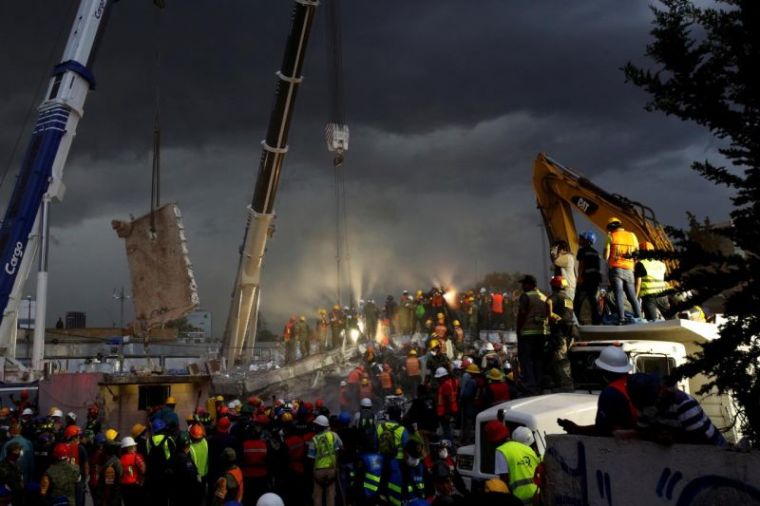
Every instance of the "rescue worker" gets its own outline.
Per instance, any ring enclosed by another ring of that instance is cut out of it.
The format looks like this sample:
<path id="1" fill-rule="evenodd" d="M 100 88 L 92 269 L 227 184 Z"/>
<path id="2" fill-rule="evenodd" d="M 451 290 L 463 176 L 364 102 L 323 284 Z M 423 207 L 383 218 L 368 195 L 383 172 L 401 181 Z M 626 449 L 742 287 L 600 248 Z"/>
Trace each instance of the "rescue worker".
<path id="1" fill-rule="evenodd" d="M 7 432 L 11 438 L 3 444 L 2 451 L 0 451 L 0 460 L 6 460 L 11 447 L 17 444 L 21 451 L 18 460 L 14 462 L 20 469 L 24 476 L 27 480 L 35 478 L 34 467 L 34 446 L 31 440 L 27 439 L 22 433 L 22 428 L 20 424 L 12 422 Z"/>
<path id="2" fill-rule="evenodd" d="M 383 470 L 383 456 L 376 452 L 360 452 L 356 470 L 356 479 L 354 485 L 353 497 L 357 506 L 374 506 L 378 503 Z"/>
<path id="3" fill-rule="evenodd" d="M 537 288 L 537 283 L 535 277 L 531 275 L 525 275 L 520 281 L 523 291 L 519 299 L 519 306 L 516 326 L 518 342 L 518 359 L 526 388 L 540 394 L 543 374 L 543 353 L 546 336 L 548 331 L 547 326 L 547 310 L 544 296 Z"/>
<path id="4" fill-rule="evenodd" d="M 344 380 L 339 383 L 339 407 L 341 411 L 353 411 L 354 406 L 353 399 L 347 381 Z"/>
<path id="5" fill-rule="evenodd" d="M 363 398 L 360 403 L 360 408 L 354 418 L 354 424 L 359 434 L 359 449 L 360 453 L 374 453 L 377 449 L 376 433 L 377 429 L 377 419 L 373 408 L 373 404 L 371 398 Z"/>
<path id="6" fill-rule="evenodd" d="M 335 506 L 337 479 L 337 453 L 342 449 L 342 442 L 339 436 L 329 429 L 329 420 L 323 414 L 315 419 L 314 424 L 317 432 L 309 443 L 307 457 L 313 461 L 313 474 L 314 478 L 313 501 L 313 506 Z"/>
<path id="7" fill-rule="evenodd" d="M 651 259 L 640 259 L 634 266 L 636 293 L 641 300 L 642 309 L 645 317 L 648 321 L 655 321 L 658 317 L 658 311 L 666 319 L 670 313 L 670 305 L 667 293 L 670 288 L 669 284 L 665 279 L 667 268 L 664 262 L 653 258 Z M 641 242 L 641 251 L 654 251 L 654 245 L 650 242 Z"/>
<path id="8" fill-rule="evenodd" d="M 454 330 L 453 333 L 453 343 L 455 350 L 459 353 L 464 352 L 465 340 L 465 334 L 463 329 L 459 320 L 454 320 L 453 323 Z"/>
<path id="9" fill-rule="evenodd" d="M 284 425 L 285 437 L 283 442 L 287 455 L 287 469 L 286 476 L 283 477 L 284 485 L 282 488 L 285 501 L 289 504 L 300 504 L 308 502 L 311 494 L 308 493 L 310 488 L 306 473 L 306 443 L 302 433 L 294 424 L 285 422 Z"/>
<path id="10" fill-rule="evenodd" d="M 173 467 L 174 471 L 173 476 L 174 483 L 172 501 L 172 506 L 200 506 L 205 498 L 205 491 L 197 468 L 190 454 L 190 450 L 192 442 L 188 433 L 182 431 L 177 439 L 177 451 L 174 458 Z"/>
<path id="11" fill-rule="evenodd" d="M 329 322 L 327 317 L 327 313 L 325 309 L 319 309 L 318 315 L 316 323 L 316 330 L 318 346 L 318 351 L 322 352 L 327 349 L 327 342 L 328 336 Z"/>
<path id="12" fill-rule="evenodd" d="M 387 416 L 388 420 L 378 423 L 377 431 L 378 452 L 383 456 L 383 468 L 381 492 L 387 495 L 389 488 L 389 483 L 393 476 L 400 477 L 400 468 L 401 462 L 404 458 L 404 454 L 403 450 L 409 439 L 409 435 L 404 426 L 400 423 L 402 414 L 401 409 L 394 406 L 387 410 Z"/>
<path id="13" fill-rule="evenodd" d="M 378 323 L 378 308 L 373 299 L 369 299 L 365 304 L 363 311 L 366 328 L 366 335 L 368 340 L 372 341 L 376 338 Z"/>
<path id="14" fill-rule="evenodd" d="M 404 290 L 399 300 L 400 305 L 399 316 L 399 329 L 402 335 L 410 335 L 412 332 L 414 324 L 415 310 L 415 303 L 413 297 L 409 294 L 408 290 Z"/>
<path id="15" fill-rule="evenodd" d="M 479 311 L 478 304 L 474 296 L 470 296 L 466 299 L 468 304 L 465 307 L 465 318 L 468 334 L 471 340 L 475 340 L 479 338 L 478 319 L 478 313 Z"/>
<path id="16" fill-rule="evenodd" d="M 234 501 L 241 504 L 244 496 L 244 484 L 241 469 L 235 464 L 237 457 L 235 449 L 227 447 L 222 452 L 220 460 L 224 467 L 220 477 L 216 481 L 214 489 L 214 506 L 223 506 L 229 501 Z"/>
<path id="17" fill-rule="evenodd" d="M 552 293 L 547 299 L 546 303 L 549 316 L 549 351 L 551 355 L 551 365 L 554 387 L 563 392 L 573 392 L 573 381 L 571 367 L 568 355 L 568 349 L 572 342 L 575 323 L 573 308 L 573 302 L 566 290 L 567 282 L 562 276 L 554 276 L 550 282 Z"/>
<path id="18" fill-rule="evenodd" d="M 624 299 L 628 300 L 633 312 L 633 322 L 639 321 L 641 316 L 640 306 L 636 296 L 634 274 L 634 257 L 640 248 L 636 235 L 625 230 L 620 219 L 612 217 L 608 222 L 607 227 L 608 233 L 605 248 L 604 257 L 608 264 L 608 277 L 613 288 L 618 315 L 618 324 L 623 325 L 626 321 L 624 306 Z"/>
<path id="19" fill-rule="evenodd" d="M 305 317 L 303 314 L 299 319 L 295 326 L 294 331 L 296 341 L 296 345 L 299 349 L 301 358 L 309 357 L 309 338 L 310 330 Z"/>
<path id="20" fill-rule="evenodd" d="M 147 427 L 141 423 L 137 423 L 132 426 L 131 433 L 132 438 L 137 442 L 137 452 L 141 454 L 145 460 L 148 454 L 147 431 Z"/>
<path id="21" fill-rule="evenodd" d="M 454 380 L 444 367 L 439 367 L 436 371 L 435 376 L 439 382 L 439 387 L 437 391 L 436 413 L 439 419 L 441 429 L 445 438 L 451 439 L 452 435 L 452 424 L 459 412 L 459 407 L 457 402 L 458 394 L 458 389 Z"/>
<path id="22" fill-rule="evenodd" d="M 99 496 L 101 499 L 101 506 L 121 506 L 122 502 L 121 487 L 121 481 L 123 473 L 119 456 L 120 443 L 117 441 L 108 441 L 104 447 L 105 458 L 99 478 Z M 155 504 L 150 497 L 150 504 Z"/>
<path id="23" fill-rule="evenodd" d="M 69 462 L 69 447 L 64 443 L 58 443 L 54 448 L 52 454 L 53 463 L 43 474 L 40 484 L 40 494 L 47 504 L 51 504 L 60 497 L 66 497 L 71 505 L 75 504 L 76 484 L 81 478 L 78 467 Z"/>
<path id="24" fill-rule="evenodd" d="M 511 493 L 525 504 L 533 504 L 533 500 L 539 490 L 533 479 L 537 468 L 540 462 L 535 450 L 531 447 L 535 442 L 533 434 L 527 427 L 518 426 L 512 434 L 512 439 L 501 444 L 496 449 L 494 472 L 506 483 Z"/>
<path id="25" fill-rule="evenodd" d="M 461 394 L 462 428 L 462 441 L 464 445 L 473 442 L 474 435 L 473 430 L 477 414 L 483 409 L 484 401 L 484 391 L 486 387 L 486 383 L 477 364 L 471 363 L 466 367 L 463 376 L 460 390 Z"/>
<path id="26" fill-rule="evenodd" d="M 494 290 L 490 297 L 491 306 L 490 307 L 491 328 L 496 329 L 503 328 L 504 322 L 504 297 L 498 290 Z"/>
<path id="27" fill-rule="evenodd" d="M 601 316 L 598 299 L 599 289 L 602 280 L 601 273 L 601 259 L 594 246 L 596 239 L 596 234 L 590 230 L 579 235 L 579 248 L 576 256 L 578 268 L 578 274 L 577 287 L 574 299 L 574 312 L 578 320 L 583 324 L 591 323 L 595 325 L 601 324 Z M 590 314 L 590 319 L 583 316 L 583 307 L 585 303 L 588 307 Z"/>
<path id="28" fill-rule="evenodd" d="M 148 449 L 147 470 L 145 482 L 145 491 L 150 505 L 159 506 L 166 506 L 169 499 L 169 490 L 165 485 L 166 476 L 170 470 L 171 464 L 171 458 L 174 452 L 175 448 L 174 442 L 168 434 L 168 429 L 164 420 L 160 418 L 156 418 L 151 425 L 151 430 L 152 434 L 148 442 Z"/>
<path id="29" fill-rule="evenodd" d="M 430 385 L 433 392 L 435 394 L 437 390 L 439 381 L 435 377 L 435 373 L 440 367 L 447 368 L 449 364 L 448 358 L 445 354 L 441 352 L 441 342 L 437 339 L 431 339 L 428 346 L 429 350 L 426 360 L 426 368 L 425 381 Z"/>
<path id="30" fill-rule="evenodd" d="M 124 506 L 140 506 L 144 500 L 143 488 L 144 480 L 147 471 L 146 464 L 143 458 L 137 451 L 137 444 L 131 436 L 123 437 L 120 445 L 122 452 L 120 462 L 122 470 L 121 483 L 121 490 Z"/>
<path id="31" fill-rule="evenodd" d="M 403 447 L 404 457 L 400 463 L 398 476 L 391 476 L 391 480 L 388 486 L 388 498 L 391 505 L 396 506 L 407 504 L 414 499 L 424 499 L 429 495 L 426 483 L 430 483 L 430 480 L 426 480 L 426 471 L 422 461 L 422 445 L 416 441 L 409 440 Z"/>
<path id="32" fill-rule="evenodd" d="M 568 243 L 562 239 L 554 243 L 550 251 L 550 255 L 554 269 L 554 276 L 561 276 L 566 280 L 568 285 L 566 289 L 568 297 L 573 300 L 576 289 L 576 259 L 570 250 Z"/>
<path id="33" fill-rule="evenodd" d="M 390 367 L 388 363 L 384 363 L 382 367 L 382 371 L 378 374 L 378 378 L 380 385 L 382 393 L 381 393 L 383 400 L 385 397 L 393 394 L 393 382 L 392 375 Z"/>
<path id="34" fill-rule="evenodd" d="M 558 424 L 569 434 L 600 436 L 611 436 L 615 430 L 630 430 L 634 428 L 639 414 L 631 401 L 628 391 L 628 382 L 629 374 L 632 368 L 628 356 L 620 347 L 612 345 L 604 348 L 595 362 L 596 367 L 602 371 L 602 377 L 609 383 L 599 394 L 595 424 L 587 426 L 580 426 L 567 419 L 558 419 Z"/>
<path id="35" fill-rule="evenodd" d="M 344 316 L 341 311 L 340 306 L 336 304 L 330 314 L 329 321 L 331 333 L 331 337 L 329 345 L 329 349 L 333 349 L 340 346 L 341 340 L 340 334 L 344 326 Z"/>
<path id="36" fill-rule="evenodd" d="M 463 479 L 456 468 L 456 463 L 454 457 L 451 452 L 453 447 L 452 441 L 445 439 L 439 441 L 430 443 L 430 452 L 423 458 L 423 464 L 429 475 L 433 475 L 437 466 L 444 465 L 448 468 L 451 480 L 458 492 L 462 495 L 466 495 L 468 490 Z"/>
<path id="37" fill-rule="evenodd" d="M 359 387 L 358 396 L 361 398 L 369 398 L 374 400 L 375 396 L 372 385 L 368 377 L 366 375 L 362 379 Z"/>
<path id="38" fill-rule="evenodd" d="M 404 387 L 407 392 L 416 392 L 417 388 L 421 381 L 421 373 L 420 362 L 416 350 L 412 348 L 408 353 L 404 367 Z"/>
<path id="39" fill-rule="evenodd" d="M 208 483 L 209 463 L 209 451 L 208 442 L 205 436 L 205 431 L 204 427 L 201 423 L 197 422 L 190 426 L 187 435 L 190 441 L 188 449 L 188 455 L 192 461 L 197 473 L 199 480 L 199 484 L 198 488 L 205 494 Z"/>
<path id="40" fill-rule="evenodd" d="M 24 495 L 25 481 L 21 466 L 19 464 L 22 454 L 22 446 L 17 442 L 10 442 L 4 448 L 6 452 L 5 456 L 0 463 L 0 487 L 5 487 L 9 490 L 11 504 L 16 505 L 24 505 Z"/>
<path id="41" fill-rule="evenodd" d="M 69 425 L 64 429 L 63 440 L 67 443 L 69 450 L 69 461 L 79 468 L 81 479 L 77 482 L 75 498 L 76 502 L 76 506 L 84 506 L 85 502 L 86 488 L 86 483 L 89 473 L 89 465 L 87 452 L 84 446 L 80 442 L 81 431 L 79 427 L 75 425 Z"/>
<path id="42" fill-rule="evenodd" d="M 511 398 L 509 387 L 505 382 L 504 374 L 499 369 L 491 368 L 486 375 L 487 385 L 483 393 L 484 397 L 483 406 L 487 408 L 510 400 Z"/>
<path id="43" fill-rule="evenodd" d="M 263 436 L 261 420 L 257 417 L 246 429 L 245 438 L 242 443 L 242 459 L 240 468 L 245 489 L 244 504 L 248 506 L 254 505 L 260 496 L 271 489 L 271 485 L 268 467 L 268 445 Z M 292 422 L 292 413 L 287 413 L 290 417 Z"/>
<path id="44" fill-rule="evenodd" d="M 88 483 L 89 488 L 92 499 L 94 505 L 97 506 L 101 503 L 99 481 L 100 476 L 106 457 L 104 446 L 106 442 L 105 434 L 99 433 L 95 435 L 89 458 L 89 463 L 90 473 Z"/>
<path id="45" fill-rule="evenodd" d="M 415 297 L 415 309 L 414 318 L 413 333 L 424 332 L 425 326 L 425 322 L 427 315 L 427 309 L 425 306 L 425 299 L 422 291 L 418 290 Z"/>
<path id="46" fill-rule="evenodd" d="M 283 329 L 283 342 L 285 346 L 285 363 L 288 364 L 295 360 L 295 340 L 294 329 L 296 322 L 296 317 L 293 313 Z"/>

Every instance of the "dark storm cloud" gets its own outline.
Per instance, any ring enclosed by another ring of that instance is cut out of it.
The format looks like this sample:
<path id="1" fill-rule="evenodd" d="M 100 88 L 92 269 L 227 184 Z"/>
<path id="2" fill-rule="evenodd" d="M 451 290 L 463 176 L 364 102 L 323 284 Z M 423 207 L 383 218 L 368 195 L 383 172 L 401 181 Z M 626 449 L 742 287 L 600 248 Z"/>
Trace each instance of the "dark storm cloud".
<path id="1" fill-rule="evenodd" d="M 437 1 L 343 1 L 346 108 L 353 135 L 346 170 L 355 293 L 380 299 L 387 292 L 428 286 L 435 280 L 468 284 L 491 270 L 522 270 L 543 274 L 541 233 L 529 177 L 535 153 L 543 151 L 593 177 L 601 186 L 651 205 L 665 222 L 683 223 L 685 209 L 721 217 L 726 214 L 726 196 L 688 171 L 689 160 L 712 155 L 714 148 L 702 130 L 642 110 L 647 97 L 625 82 L 619 68 L 629 60 L 641 62 L 651 17 L 646 3 L 591 0 L 571 2 Z M 66 170 L 67 198 L 53 209 L 55 248 L 51 256 L 51 317 L 71 309 L 85 309 L 96 322 L 111 323 L 115 313 L 110 291 L 128 280 L 121 243 L 110 230 L 110 219 L 145 213 L 149 199 L 150 157 L 155 83 L 160 82 L 163 135 L 163 198 L 180 202 L 203 305 L 214 311 L 216 332 L 221 332 L 259 157 L 259 142 L 265 131 L 292 6 L 290 0 L 174 0 L 159 16 L 148 0 L 117 2 L 95 68 L 99 88 L 90 95 Z M 290 311 L 307 312 L 327 303 L 334 290 L 334 204 L 330 160 L 321 137 L 327 110 L 323 9 L 319 9 L 297 102 L 286 165 L 277 200 L 277 234 L 269 246 L 265 269 L 263 309 L 273 322 Z M 0 162 L 5 162 L 30 104 L 36 105 L 35 88 L 46 69 L 60 27 L 68 22 L 71 1 L 26 0 L 0 6 L 0 64 L 6 70 L 0 84 Z M 157 72 L 155 54 L 159 47 L 162 65 Z"/>

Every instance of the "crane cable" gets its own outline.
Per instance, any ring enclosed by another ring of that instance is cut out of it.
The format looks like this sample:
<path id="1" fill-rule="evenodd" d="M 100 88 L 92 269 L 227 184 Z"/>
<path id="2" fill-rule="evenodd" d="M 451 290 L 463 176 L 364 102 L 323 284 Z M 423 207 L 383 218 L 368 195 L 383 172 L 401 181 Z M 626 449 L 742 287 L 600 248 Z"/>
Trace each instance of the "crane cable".
<path id="1" fill-rule="evenodd" d="M 335 152 L 333 163 L 335 174 L 336 222 L 337 303 L 341 303 L 342 276 L 345 269 L 349 291 L 349 302 L 353 302 L 353 295 L 351 280 L 351 268 L 347 219 L 348 215 L 345 190 L 344 162 L 347 145 L 347 128 L 345 121 L 343 86 L 342 38 L 340 19 L 340 0 L 328 0 L 326 4 L 326 50 L 328 74 L 329 110 L 329 121 L 325 131 L 329 149 Z M 345 128 L 345 147 L 336 147 L 332 141 L 334 136 L 341 128 Z"/>
<path id="2" fill-rule="evenodd" d="M 155 212 L 160 206 L 160 188 L 161 134 L 160 101 L 161 81 L 161 76 L 160 72 L 162 63 L 161 44 L 161 16 L 160 11 L 164 8 L 159 6 L 155 15 L 155 38 L 154 42 L 155 60 L 155 92 L 153 136 L 152 161 L 151 197 L 150 206 L 150 228 L 152 234 L 156 234 L 155 221 Z"/>

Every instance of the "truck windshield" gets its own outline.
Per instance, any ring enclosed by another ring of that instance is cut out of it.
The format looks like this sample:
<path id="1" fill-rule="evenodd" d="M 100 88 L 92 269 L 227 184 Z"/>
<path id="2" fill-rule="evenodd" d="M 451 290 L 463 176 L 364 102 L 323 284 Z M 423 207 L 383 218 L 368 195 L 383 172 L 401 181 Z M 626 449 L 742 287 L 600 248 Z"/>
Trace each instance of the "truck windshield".
<path id="1" fill-rule="evenodd" d="M 571 349 L 569 355 L 569 359 L 571 363 L 571 367 L 575 390 L 601 391 L 607 384 L 602 377 L 601 372 L 593 363 L 599 356 L 601 350 Z"/>

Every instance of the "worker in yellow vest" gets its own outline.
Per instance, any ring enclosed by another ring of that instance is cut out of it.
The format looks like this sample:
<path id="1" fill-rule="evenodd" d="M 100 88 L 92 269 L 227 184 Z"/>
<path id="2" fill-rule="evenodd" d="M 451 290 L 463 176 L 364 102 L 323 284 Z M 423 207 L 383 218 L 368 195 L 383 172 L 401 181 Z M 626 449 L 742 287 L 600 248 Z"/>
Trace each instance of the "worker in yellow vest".
<path id="1" fill-rule="evenodd" d="M 653 321 L 657 319 L 658 310 L 666 319 L 669 315 L 670 305 L 666 292 L 670 289 L 670 285 L 665 279 L 667 268 L 664 262 L 656 259 L 641 259 L 636 263 L 634 271 L 636 282 L 636 291 L 637 295 L 641 300 L 641 305 L 645 318 L 649 321 Z M 654 251 L 654 244 L 645 241 L 641 243 L 641 251 Z"/>
<path id="2" fill-rule="evenodd" d="M 614 296 L 618 314 L 618 324 L 640 322 L 641 313 L 635 289 L 634 270 L 635 256 L 639 249 L 639 244 L 635 234 L 624 229 L 621 220 L 615 217 L 609 219 L 607 226 L 608 232 L 604 256 L 608 264 L 608 278 L 614 290 Z M 624 299 L 628 300 L 633 312 L 633 321 L 627 321 L 625 316 Z"/>
<path id="3" fill-rule="evenodd" d="M 495 472 L 507 485 L 512 494 L 526 505 L 533 504 L 533 500 L 538 491 L 538 487 L 534 481 L 534 476 L 540 461 L 533 447 L 535 440 L 531 430 L 523 426 L 518 426 L 512 433 L 512 438 L 496 448 Z"/>
<path id="4" fill-rule="evenodd" d="M 548 314 L 545 296 L 537 288 L 537 282 L 535 277 L 531 275 L 525 275 L 520 281 L 523 291 L 519 299 L 519 305 L 516 328 L 518 343 L 518 358 L 524 382 L 526 388 L 540 394 L 543 375 L 543 360 L 544 346 L 548 331 Z"/>
<path id="5" fill-rule="evenodd" d="M 315 418 L 314 425 L 317 433 L 308 444 L 308 450 L 307 457 L 313 460 L 314 471 L 313 506 L 334 506 L 336 497 L 337 475 L 337 453 L 344 447 L 340 437 L 329 429 L 329 421 L 326 416 L 321 415 Z"/>

